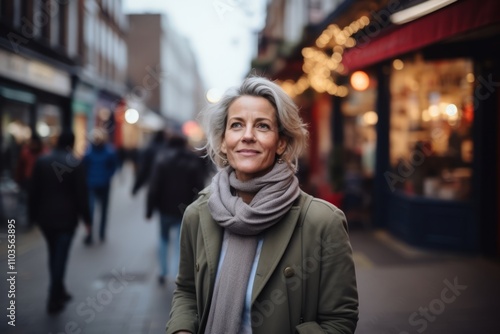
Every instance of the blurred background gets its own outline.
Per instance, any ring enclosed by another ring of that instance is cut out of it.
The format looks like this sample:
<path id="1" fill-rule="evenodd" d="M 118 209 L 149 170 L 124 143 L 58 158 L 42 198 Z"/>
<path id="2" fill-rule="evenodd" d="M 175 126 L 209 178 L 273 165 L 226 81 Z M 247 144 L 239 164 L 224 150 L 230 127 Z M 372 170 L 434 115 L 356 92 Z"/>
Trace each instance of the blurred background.
<path id="1" fill-rule="evenodd" d="M 299 175 L 303 189 L 340 207 L 348 218 L 359 279 L 361 317 L 357 333 L 499 333 L 500 325 L 495 324 L 495 312 L 500 306 L 500 180 L 499 176 L 500 136 L 500 3 L 496 1 L 450 0 L 196 0 L 182 1 L 140 0 L 1 0 L 0 13 L 0 265 L 7 276 L 7 220 L 16 220 L 17 304 L 17 327 L 8 325 L 4 315 L 0 325 L 1 333 L 161 333 L 168 318 L 173 280 L 161 287 L 156 283 L 157 220 L 145 220 L 145 189 L 131 195 L 139 157 L 160 129 L 184 134 L 193 148 L 203 144 L 204 135 L 195 118 L 200 109 L 217 101 L 225 90 L 253 73 L 276 80 L 300 107 L 302 118 L 308 123 L 311 135 L 308 150 L 300 160 Z M 47 277 L 45 244 L 39 230 L 28 223 L 22 179 L 19 169 L 21 153 L 34 133 L 42 138 L 44 150 L 50 150 L 63 129 L 72 129 L 76 136 L 75 154 L 81 158 L 89 145 L 89 134 L 95 129 L 105 129 L 120 158 L 121 169 L 113 176 L 109 212 L 109 236 L 105 243 L 87 247 L 82 244 L 83 230 L 79 229 L 71 250 L 66 281 L 73 292 L 73 302 L 56 318 L 45 313 Z M 442 290 L 455 282 L 455 301 L 444 301 Z M 112 280 L 122 281 L 124 290 L 108 292 Z M 8 287 L 3 278 L 0 294 L 7 295 Z"/>

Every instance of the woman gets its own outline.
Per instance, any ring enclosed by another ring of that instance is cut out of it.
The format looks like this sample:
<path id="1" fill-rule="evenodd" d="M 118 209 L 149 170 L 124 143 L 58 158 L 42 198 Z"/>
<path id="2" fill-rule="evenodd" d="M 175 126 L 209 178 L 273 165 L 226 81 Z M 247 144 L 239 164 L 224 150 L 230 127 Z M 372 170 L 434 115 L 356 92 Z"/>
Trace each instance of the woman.
<path id="1" fill-rule="evenodd" d="M 238 89 L 229 90 L 221 100 L 201 113 L 201 120 L 207 136 L 206 152 L 221 169 L 213 178 L 211 186 L 200 193 L 200 197 L 185 210 L 181 234 L 181 258 L 167 333 L 353 333 L 358 319 L 358 302 L 355 272 L 345 216 L 339 209 L 324 201 L 314 198 L 300 190 L 295 173 L 298 157 L 306 143 L 308 133 L 299 116 L 297 107 L 278 85 L 264 78 L 254 77 L 245 80 Z"/>

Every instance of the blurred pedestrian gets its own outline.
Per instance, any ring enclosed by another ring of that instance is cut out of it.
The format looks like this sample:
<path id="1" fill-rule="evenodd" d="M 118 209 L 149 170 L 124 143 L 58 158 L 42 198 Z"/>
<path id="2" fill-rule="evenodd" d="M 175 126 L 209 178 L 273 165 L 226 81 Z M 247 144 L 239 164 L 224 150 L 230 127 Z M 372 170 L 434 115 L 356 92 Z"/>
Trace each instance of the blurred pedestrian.
<path id="1" fill-rule="evenodd" d="M 276 84 L 264 78 L 254 77 L 245 80 L 240 87 L 228 90 L 219 102 L 208 107 L 200 116 L 207 138 L 206 146 L 210 157 L 221 169 L 212 179 L 211 186 L 200 193 L 200 197 L 186 209 L 182 223 L 180 263 L 169 321 L 165 332 L 169 333 L 354 333 L 358 319 L 358 298 L 354 265 L 345 216 L 341 210 L 326 201 L 314 198 L 301 190 L 295 173 L 299 155 L 305 146 L 308 132 L 292 99 Z"/>
<path id="2" fill-rule="evenodd" d="M 32 133 L 31 138 L 21 147 L 21 151 L 18 160 L 16 168 L 16 181 L 22 189 L 28 189 L 28 185 L 32 174 L 32 170 L 36 160 L 40 155 L 44 153 L 44 149 L 42 140 L 40 136 L 36 133 Z"/>
<path id="3" fill-rule="evenodd" d="M 158 151 L 166 145 L 166 134 L 164 130 L 157 130 L 153 135 L 152 139 L 144 149 L 139 152 L 137 164 L 137 169 L 133 186 L 132 191 L 132 195 L 135 195 L 141 187 L 147 184 L 152 171 L 152 166 Z"/>
<path id="4" fill-rule="evenodd" d="M 19 200 L 18 204 L 23 212 L 23 213 L 27 211 L 27 206 L 28 198 L 27 200 L 29 185 L 31 179 L 33 167 L 37 158 L 44 153 L 44 147 L 42 139 L 36 132 L 32 132 L 30 139 L 26 143 L 22 145 L 17 164 L 15 174 L 15 179 L 20 189 L 18 198 Z M 28 221 L 28 226 L 31 227 L 29 220 Z"/>
<path id="5" fill-rule="evenodd" d="M 183 136 L 174 134 L 170 136 L 167 146 L 161 150 L 154 163 L 147 195 L 147 204 L 146 217 L 150 220 L 154 211 L 158 211 L 160 215 L 160 238 L 158 255 L 160 268 L 159 283 L 163 284 L 168 273 L 175 278 L 179 259 L 179 237 L 181 221 L 185 208 L 194 201 L 198 193 L 204 186 L 204 174 L 201 168 L 200 158 L 187 147 L 187 141 Z M 167 271 L 167 257 L 170 262 L 170 267 L 174 272 Z M 168 256 L 169 245 L 173 250 L 172 254 Z"/>
<path id="6" fill-rule="evenodd" d="M 105 129 L 96 128 L 91 132 L 90 139 L 90 146 L 83 159 L 83 162 L 87 172 L 87 181 L 89 189 L 89 199 L 91 216 L 94 217 L 94 211 L 96 203 L 100 205 L 100 214 L 99 237 L 101 242 L 105 241 L 110 188 L 112 178 L 119 165 L 118 156 L 113 146 L 108 142 L 108 138 Z M 93 232 L 91 227 L 84 241 L 88 245 L 92 244 L 93 240 Z"/>
<path id="7" fill-rule="evenodd" d="M 49 296 L 46 310 L 50 313 L 55 313 L 64 309 L 65 304 L 71 297 L 64 284 L 65 271 L 72 240 L 80 218 L 89 230 L 91 222 L 85 172 L 80 162 L 72 153 L 74 142 L 74 136 L 72 132 L 62 132 L 58 138 L 56 146 L 51 152 L 37 159 L 33 168 L 32 181 L 29 187 L 29 218 L 31 222 L 38 224 L 47 243 L 48 249 L 48 263 L 50 278 Z"/>

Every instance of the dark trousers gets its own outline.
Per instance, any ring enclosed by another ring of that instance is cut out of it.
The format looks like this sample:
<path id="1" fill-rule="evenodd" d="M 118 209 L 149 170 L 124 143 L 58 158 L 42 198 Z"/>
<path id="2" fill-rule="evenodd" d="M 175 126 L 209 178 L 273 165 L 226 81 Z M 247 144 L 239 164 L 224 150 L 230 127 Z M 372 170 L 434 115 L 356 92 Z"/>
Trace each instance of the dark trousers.
<path id="1" fill-rule="evenodd" d="M 95 187 L 91 187 L 89 190 L 90 211 L 93 222 L 95 203 L 99 201 L 100 207 L 100 222 L 99 235 L 101 239 L 104 239 L 106 230 L 107 218 L 108 206 L 109 200 L 110 185 Z"/>
<path id="2" fill-rule="evenodd" d="M 41 229 L 47 243 L 48 249 L 48 259 L 50 278 L 49 299 L 54 300 L 60 299 L 67 293 L 64 285 L 64 277 L 70 248 L 74 233 L 74 231 L 63 231 L 47 229 Z"/>

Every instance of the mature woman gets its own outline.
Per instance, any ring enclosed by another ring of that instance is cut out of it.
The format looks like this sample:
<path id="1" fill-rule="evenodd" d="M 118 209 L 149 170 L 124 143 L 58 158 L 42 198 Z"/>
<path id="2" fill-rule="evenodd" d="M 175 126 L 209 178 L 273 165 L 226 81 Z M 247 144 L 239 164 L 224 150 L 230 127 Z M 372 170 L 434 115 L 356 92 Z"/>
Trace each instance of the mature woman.
<path id="1" fill-rule="evenodd" d="M 358 301 L 355 272 L 345 216 L 337 207 L 302 192 L 294 172 L 298 157 L 306 143 L 308 133 L 293 102 L 279 86 L 264 78 L 252 77 L 245 80 L 240 87 L 228 91 L 220 102 L 203 111 L 200 116 L 207 136 L 206 152 L 220 168 L 208 188 L 200 192 L 200 197 L 186 209 L 182 223 L 180 264 L 167 333 L 263 333 L 353 333 L 358 319 Z"/>

